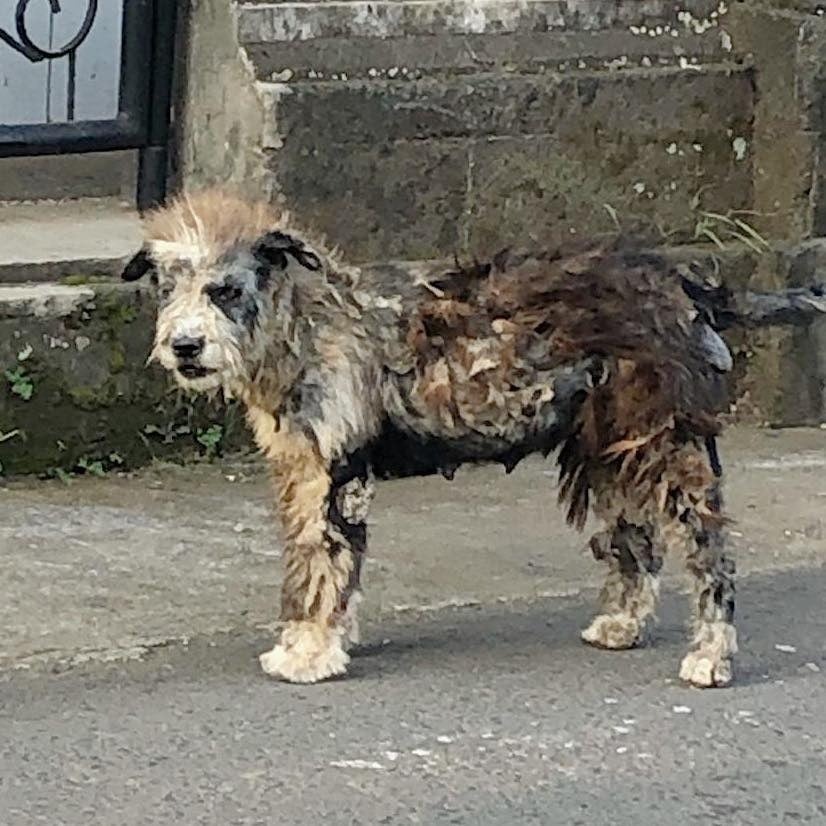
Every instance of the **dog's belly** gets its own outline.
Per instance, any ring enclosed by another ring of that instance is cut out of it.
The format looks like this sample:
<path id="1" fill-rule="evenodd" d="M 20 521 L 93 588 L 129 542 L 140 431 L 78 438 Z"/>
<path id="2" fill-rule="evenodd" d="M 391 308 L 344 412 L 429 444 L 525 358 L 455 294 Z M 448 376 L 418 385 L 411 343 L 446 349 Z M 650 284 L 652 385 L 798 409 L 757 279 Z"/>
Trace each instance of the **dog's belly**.
<path id="1" fill-rule="evenodd" d="M 598 360 L 589 359 L 549 374 L 535 385 L 537 401 L 529 405 L 488 407 L 484 410 L 458 406 L 449 415 L 423 402 L 413 375 L 387 375 L 382 394 L 385 406 L 385 417 L 378 436 L 362 449 L 377 478 L 398 478 L 439 474 L 450 478 L 458 467 L 466 463 L 501 463 L 509 473 L 524 457 L 533 453 L 550 454 L 575 428 L 576 414 L 601 367 Z"/>
<path id="2" fill-rule="evenodd" d="M 536 433 L 525 439 L 510 441 L 506 439 L 466 433 L 456 437 L 441 437 L 408 431 L 387 419 L 378 437 L 365 448 L 367 459 L 377 479 L 387 479 L 438 474 L 451 478 L 459 466 L 468 463 L 501 463 L 508 473 L 526 456 L 532 453 L 548 454 L 561 442 L 568 430 L 559 427 Z"/>

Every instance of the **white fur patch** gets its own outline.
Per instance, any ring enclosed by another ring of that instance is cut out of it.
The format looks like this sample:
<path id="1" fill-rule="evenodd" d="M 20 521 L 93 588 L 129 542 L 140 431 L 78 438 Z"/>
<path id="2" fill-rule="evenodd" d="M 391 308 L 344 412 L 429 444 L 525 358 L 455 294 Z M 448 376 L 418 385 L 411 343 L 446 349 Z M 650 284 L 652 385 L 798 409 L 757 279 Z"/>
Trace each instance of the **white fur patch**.
<path id="1" fill-rule="evenodd" d="M 331 628 L 321 623 L 309 621 L 295 621 L 287 624 L 282 632 L 280 642 L 271 650 L 260 655 L 261 667 L 267 675 L 293 683 L 313 683 L 345 673 L 350 658 L 343 647 L 341 629 Z"/>

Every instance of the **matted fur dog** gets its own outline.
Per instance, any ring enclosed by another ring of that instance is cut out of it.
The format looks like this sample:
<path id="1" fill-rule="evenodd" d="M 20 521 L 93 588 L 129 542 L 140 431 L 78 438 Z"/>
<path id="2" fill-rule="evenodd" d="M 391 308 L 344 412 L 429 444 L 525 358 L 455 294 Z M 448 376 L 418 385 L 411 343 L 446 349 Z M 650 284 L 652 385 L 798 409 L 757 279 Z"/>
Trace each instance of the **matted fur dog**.
<path id="1" fill-rule="evenodd" d="M 411 280 L 391 267 L 380 273 L 343 266 L 273 209 L 212 191 L 179 198 L 145 218 L 145 245 L 123 272 L 127 281 L 151 273 L 160 298 L 153 355 L 185 389 L 224 392 L 243 401 L 256 441 L 273 467 L 285 548 L 280 641 L 260 659 L 265 673 L 290 681 L 310 683 L 343 673 L 348 663 L 347 645 L 358 634 L 355 615 L 374 478 L 452 472 L 464 462 L 500 462 L 510 471 L 527 454 L 559 450 L 560 496 L 574 525 L 583 527 L 589 508 L 605 523 L 590 545 L 609 568 L 597 615 L 581 635 L 591 645 L 615 650 L 640 644 L 655 612 L 663 554 L 680 551 L 693 582 L 694 630 L 679 675 L 699 687 L 729 684 L 737 641 L 734 625 L 735 565 L 725 548 L 719 462 L 715 445 L 730 353 L 714 330 L 738 322 L 767 323 L 825 309 L 819 290 L 736 297 L 679 274 L 655 256 L 602 247 L 570 255 L 551 250 L 532 254 L 502 253 L 491 262 Z"/>

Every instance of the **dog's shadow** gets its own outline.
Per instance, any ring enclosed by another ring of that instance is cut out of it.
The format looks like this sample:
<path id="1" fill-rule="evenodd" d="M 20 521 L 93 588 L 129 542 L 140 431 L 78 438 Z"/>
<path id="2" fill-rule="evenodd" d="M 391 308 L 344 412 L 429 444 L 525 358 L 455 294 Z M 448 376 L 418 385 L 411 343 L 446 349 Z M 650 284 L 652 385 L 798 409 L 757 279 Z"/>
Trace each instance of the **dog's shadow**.
<path id="1" fill-rule="evenodd" d="M 677 663 L 688 645 L 688 597 L 668 590 L 664 593 L 659 622 L 647 647 L 617 652 L 602 652 L 581 644 L 578 631 L 589 621 L 594 602 L 587 597 L 548 599 L 455 609 L 415 615 L 385 627 L 387 639 L 381 640 L 382 628 L 378 619 L 368 624 L 368 641 L 355 648 L 348 675 L 350 679 L 372 680 L 410 675 L 423 680 L 429 671 L 449 669 L 458 672 L 543 670 L 543 678 L 588 672 L 598 666 L 603 677 L 627 681 L 629 674 L 655 671 L 664 678 L 674 677 Z M 737 659 L 737 685 L 746 685 L 791 678 L 826 667 L 826 612 L 822 607 L 822 596 L 826 591 L 826 567 L 752 575 L 740 581 L 737 620 L 741 652 Z"/>

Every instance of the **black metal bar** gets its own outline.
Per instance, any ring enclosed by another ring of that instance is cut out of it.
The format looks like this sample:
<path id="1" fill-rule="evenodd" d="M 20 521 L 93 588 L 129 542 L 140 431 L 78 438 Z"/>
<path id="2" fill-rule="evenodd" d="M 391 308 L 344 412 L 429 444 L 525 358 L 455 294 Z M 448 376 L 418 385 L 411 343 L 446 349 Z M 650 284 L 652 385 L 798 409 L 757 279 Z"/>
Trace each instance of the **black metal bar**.
<path id="1" fill-rule="evenodd" d="M 16 30 L 21 44 L 28 50 L 39 55 L 38 60 L 61 58 L 75 52 L 87 37 L 93 25 L 98 9 L 98 0 L 89 0 L 86 15 L 77 34 L 67 43 L 59 49 L 44 49 L 33 42 L 30 37 L 26 27 L 25 16 L 31 0 L 18 0 L 15 15 Z M 60 13 L 61 9 L 59 0 L 49 0 L 52 15 Z"/>
<path id="2" fill-rule="evenodd" d="M 140 211 L 148 209 L 163 201 L 167 190 L 172 93 L 175 64 L 174 48 L 177 19 L 177 4 L 166 0 L 156 0 L 154 9 L 152 42 L 151 79 L 149 98 L 151 102 L 148 125 L 148 146 L 142 149 L 139 158 L 137 204 Z"/>
<path id="3" fill-rule="evenodd" d="M 67 120 L 72 123 L 75 119 L 76 85 L 76 73 L 77 69 L 76 60 L 76 51 L 71 51 L 68 56 L 67 101 Z"/>
<path id="4" fill-rule="evenodd" d="M 0 27 L 0 39 L 13 49 L 34 63 L 44 59 L 40 54 L 38 50 L 31 49 L 15 40 L 12 35 Z"/>
<path id="5" fill-rule="evenodd" d="M 147 125 L 151 103 L 151 70 L 153 39 L 154 0 L 124 0 L 121 46 L 121 69 L 119 95 L 119 108 L 121 115 L 127 114 L 137 122 L 142 123 L 146 129 L 140 144 L 146 143 L 148 139 L 148 130 Z"/>
<path id="6" fill-rule="evenodd" d="M 121 116 L 117 119 L 100 121 L 78 121 L 70 123 L 33 124 L 10 126 L 0 125 L 0 157 L 78 153 L 141 147 L 145 133 L 145 124 L 136 122 L 130 116 Z"/>

